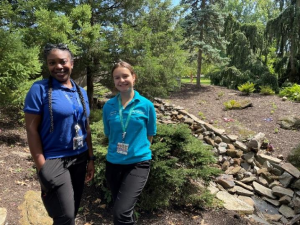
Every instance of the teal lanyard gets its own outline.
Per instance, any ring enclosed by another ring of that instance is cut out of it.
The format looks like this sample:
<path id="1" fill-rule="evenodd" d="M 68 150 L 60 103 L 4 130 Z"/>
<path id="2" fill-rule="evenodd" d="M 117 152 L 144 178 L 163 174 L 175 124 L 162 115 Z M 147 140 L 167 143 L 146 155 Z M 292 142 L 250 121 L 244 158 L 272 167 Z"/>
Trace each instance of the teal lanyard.
<path id="1" fill-rule="evenodd" d="M 123 118 L 123 113 L 121 101 L 121 100 L 120 96 L 118 99 L 119 105 L 119 112 L 120 120 L 122 128 L 123 133 L 122 135 L 123 143 L 126 135 L 126 130 L 128 126 L 130 119 L 131 116 L 134 108 L 135 106 L 135 101 L 132 105 L 129 111 L 129 113 L 124 127 Z"/>

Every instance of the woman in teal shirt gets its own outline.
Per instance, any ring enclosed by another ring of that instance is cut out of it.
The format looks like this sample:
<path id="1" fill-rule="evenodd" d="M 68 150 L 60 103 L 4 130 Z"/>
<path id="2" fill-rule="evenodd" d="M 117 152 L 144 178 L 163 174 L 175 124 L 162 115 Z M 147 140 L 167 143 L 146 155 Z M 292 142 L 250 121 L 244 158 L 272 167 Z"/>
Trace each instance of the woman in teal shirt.
<path id="1" fill-rule="evenodd" d="M 153 136 L 156 134 L 156 115 L 153 103 L 141 95 L 133 89 L 136 79 L 136 75 L 131 65 L 121 60 L 113 66 L 112 75 L 115 86 L 120 93 L 111 99 L 104 105 L 103 114 L 104 131 L 109 140 L 106 168 L 106 178 L 111 190 L 114 203 L 114 224 L 134 224 L 133 214 L 133 210 L 138 198 L 142 191 L 147 181 L 150 170 L 151 151 L 150 147 Z"/>

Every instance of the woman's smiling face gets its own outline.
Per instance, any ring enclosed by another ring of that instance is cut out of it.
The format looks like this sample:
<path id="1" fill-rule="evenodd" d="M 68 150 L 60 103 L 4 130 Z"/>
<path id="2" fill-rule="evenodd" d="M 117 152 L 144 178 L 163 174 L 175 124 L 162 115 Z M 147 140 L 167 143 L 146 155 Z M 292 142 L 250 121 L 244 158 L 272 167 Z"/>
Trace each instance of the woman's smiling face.
<path id="1" fill-rule="evenodd" d="M 49 54 L 47 57 L 47 65 L 50 72 L 51 76 L 63 84 L 66 84 L 70 82 L 70 78 L 73 67 L 73 61 L 69 52 L 64 50 L 57 49 L 53 49 Z"/>
<path id="2" fill-rule="evenodd" d="M 115 86 L 120 92 L 125 92 L 132 91 L 133 89 L 134 84 L 135 80 L 135 74 L 132 74 L 128 68 L 124 67 L 117 67 L 113 72 L 112 74 Z"/>

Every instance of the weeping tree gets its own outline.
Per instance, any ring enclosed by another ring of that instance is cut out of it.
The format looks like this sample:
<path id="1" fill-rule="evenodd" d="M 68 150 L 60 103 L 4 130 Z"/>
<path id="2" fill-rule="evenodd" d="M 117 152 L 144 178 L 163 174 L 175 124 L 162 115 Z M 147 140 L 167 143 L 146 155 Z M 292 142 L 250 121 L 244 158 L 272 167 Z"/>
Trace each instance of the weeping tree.
<path id="1" fill-rule="evenodd" d="M 266 29 L 266 37 L 269 43 L 275 41 L 276 45 L 276 49 L 277 55 L 279 59 L 275 63 L 275 69 L 279 76 L 280 85 L 286 81 L 300 83 L 300 45 L 299 41 L 300 37 L 300 0 L 291 0 L 289 1 L 282 1 L 280 5 L 282 11 L 277 17 L 273 19 L 268 21 Z"/>
<path id="2" fill-rule="evenodd" d="M 184 35 L 186 41 L 185 46 L 191 53 L 196 52 L 197 64 L 197 86 L 200 87 L 200 77 L 202 69 L 202 64 L 205 59 L 208 63 L 223 64 L 227 63 L 227 59 L 228 58 L 224 57 L 225 52 L 226 42 L 223 36 L 221 35 L 223 30 L 224 20 L 223 14 L 220 8 L 223 6 L 224 2 L 223 0 L 200 0 L 202 1 L 194 0 L 182 0 L 181 3 L 186 5 L 189 11 L 189 12 L 186 16 L 182 21 L 182 26 L 185 32 Z M 205 58 L 202 56 L 205 55 Z"/>
<path id="3" fill-rule="evenodd" d="M 225 6 L 225 11 L 232 14 L 235 18 L 235 19 L 241 23 L 255 23 L 266 24 L 268 20 L 275 16 L 274 15 L 278 14 L 278 8 L 276 5 L 276 1 L 280 2 L 280 4 L 285 1 L 282 0 L 231 0 L 227 0 Z"/>
<path id="4" fill-rule="evenodd" d="M 268 67 L 263 60 L 262 61 L 265 48 L 264 33 L 264 26 L 259 23 L 240 23 L 230 13 L 225 20 L 224 31 L 224 35 L 228 43 L 226 52 L 226 56 L 230 58 L 230 62 L 226 67 L 221 70 L 215 71 L 211 73 L 211 79 L 213 84 L 225 86 L 231 88 L 236 88 L 247 81 L 250 81 L 256 84 L 257 88 L 262 85 L 271 85 L 273 89 L 277 91 L 278 89 L 277 79 L 275 75 L 270 72 Z"/>

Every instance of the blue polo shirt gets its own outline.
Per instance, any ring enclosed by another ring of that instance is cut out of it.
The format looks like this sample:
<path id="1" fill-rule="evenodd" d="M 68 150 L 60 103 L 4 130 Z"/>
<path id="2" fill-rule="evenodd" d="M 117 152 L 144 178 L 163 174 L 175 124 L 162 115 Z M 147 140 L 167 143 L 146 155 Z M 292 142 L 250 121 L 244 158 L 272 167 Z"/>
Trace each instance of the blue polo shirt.
<path id="1" fill-rule="evenodd" d="M 81 133 L 84 137 L 84 141 L 87 135 L 86 130 L 87 119 L 84 114 L 82 105 L 74 83 L 71 79 L 73 86 L 71 89 L 64 86 L 53 77 L 52 99 L 51 97 L 52 104 L 54 129 L 52 133 L 50 133 L 50 116 L 48 100 L 48 79 L 41 80 L 34 83 L 28 93 L 25 100 L 24 111 L 26 113 L 42 115 L 41 123 L 39 127 L 39 132 L 43 148 L 43 152 L 46 159 L 66 157 L 79 154 L 87 150 L 87 145 L 85 141 L 83 147 L 79 149 L 73 150 L 73 139 L 76 133 L 74 127 L 77 121 L 81 128 Z M 84 97 L 87 113 L 88 117 L 90 112 L 86 91 L 80 87 L 80 89 Z M 79 112 L 77 118 L 75 115 L 74 110 Z"/>
<path id="2" fill-rule="evenodd" d="M 125 124 L 131 107 L 134 103 L 134 107 L 128 125 L 124 142 L 129 145 L 128 151 L 127 155 L 117 153 L 117 144 L 122 141 L 122 134 L 123 132 L 119 114 L 119 104 L 118 100 L 119 94 L 105 103 L 103 110 L 103 115 L 104 131 L 109 140 L 109 143 L 107 157 L 107 161 L 114 164 L 131 164 L 151 159 L 150 143 L 147 136 L 154 136 L 156 133 L 156 113 L 152 102 L 139 94 L 136 90 L 134 93 L 134 97 L 124 110 L 122 108 L 124 126 Z"/>

